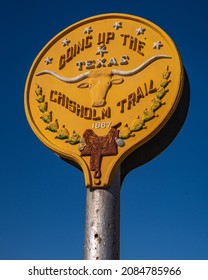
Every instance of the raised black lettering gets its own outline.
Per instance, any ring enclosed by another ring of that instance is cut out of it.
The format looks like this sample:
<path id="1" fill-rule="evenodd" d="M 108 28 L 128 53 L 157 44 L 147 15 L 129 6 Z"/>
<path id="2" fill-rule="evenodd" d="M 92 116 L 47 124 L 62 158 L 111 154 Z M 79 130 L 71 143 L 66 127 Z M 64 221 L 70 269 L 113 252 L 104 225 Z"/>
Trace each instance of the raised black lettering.
<path id="1" fill-rule="evenodd" d="M 57 103 L 55 102 L 57 102 L 57 98 L 55 97 L 57 94 L 57 91 L 55 91 L 51 90 L 50 95 L 50 101 Z M 55 96 L 54 96 L 54 95 L 55 95 Z"/>
<path id="2" fill-rule="evenodd" d="M 66 63 L 65 58 L 65 54 L 64 54 L 60 56 L 59 63 L 59 70 L 63 69 L 65 67 Z"/>
<path id="3" fill-rule="evenodd" d="M 117 103 L 117 106 L 121 107 L 120 108 L 120 113 L 124 113 L 124 105 L 127 101 L 128 100 L 124 99 L 123 100 Z"/>
<path id="4" fill-rule="evenodd" d="M 136 95 L 134 92 L 132 93 L 128 96 L 128 104 L 127 109 L 129 110 L 133 107 L 131 106 L 135 106 L 136 102 Z"/>

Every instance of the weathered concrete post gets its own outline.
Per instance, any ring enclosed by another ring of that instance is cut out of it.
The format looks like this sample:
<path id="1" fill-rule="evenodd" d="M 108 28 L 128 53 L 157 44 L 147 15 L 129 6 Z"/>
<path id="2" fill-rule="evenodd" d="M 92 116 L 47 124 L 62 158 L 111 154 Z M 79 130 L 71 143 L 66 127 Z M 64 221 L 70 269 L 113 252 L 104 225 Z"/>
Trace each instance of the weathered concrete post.
<path id="1" fill-rule="evenodd" d="M 120 251 L 120 169 L 114 175 L 111 186 L 107 188 L 86 188 L 86 213 L 85 232 L 84 255 L 84 259 L 89 260 L 115 260 L 119 259 Z"/>

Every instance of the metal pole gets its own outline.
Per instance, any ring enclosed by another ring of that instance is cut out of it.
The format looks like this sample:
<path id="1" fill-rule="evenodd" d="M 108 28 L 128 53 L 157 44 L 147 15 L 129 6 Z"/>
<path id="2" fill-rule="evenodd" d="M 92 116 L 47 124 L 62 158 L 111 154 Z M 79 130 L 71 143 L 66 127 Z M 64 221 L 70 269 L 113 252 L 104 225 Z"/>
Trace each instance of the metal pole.
<path id="1" fill-rule="evenodd" d="M 120 253 L 120 167 L 115 174 L 110 187 L 106 188 L 87 188 L 86 193 L 86 214 L 85 229 L 84 252 L 84 260 L 115 260 L 119 259 Z"/>

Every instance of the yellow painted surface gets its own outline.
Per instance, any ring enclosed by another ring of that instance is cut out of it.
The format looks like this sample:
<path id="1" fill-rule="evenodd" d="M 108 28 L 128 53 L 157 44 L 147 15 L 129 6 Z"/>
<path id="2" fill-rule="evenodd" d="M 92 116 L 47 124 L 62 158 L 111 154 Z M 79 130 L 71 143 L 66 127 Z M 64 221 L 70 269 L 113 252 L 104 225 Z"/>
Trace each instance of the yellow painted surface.
<path id="1" fill-rule="evenodd" d="M 71 26 L 62 31 L 49 42 L 40 52 L 34 62 L 28 75 L 25 90 L 25 108 L 28 121 L 35 134 L 46 146 L 59 155 L 72 160 L 79 164 L 84 172 L 86 187 L 101 187 L 108 186 L 115 168 L 134 150 L 152 138 L 167 122 L 176 108 L 183 88 L 183 68 L 179 53 L 170 37 L 156 25 L 142 18 L 124 14 L 105 14 L 85 19 Z M 87 129 L 93 133 L 92 148 L 91 155 L 83 155 L 86 148 L 86 139 L 82 138 Z M 92 169 L 93 154 L 100 154 L 100 174 Z M 116 146 L 117 154 L 108 153 L 108 146 L 112 140 Z M 112 127 L 120 123 L 116 129 L 117 137 L 111 138 Z M 106 134 L 111 136 L 105 138 Z"/>

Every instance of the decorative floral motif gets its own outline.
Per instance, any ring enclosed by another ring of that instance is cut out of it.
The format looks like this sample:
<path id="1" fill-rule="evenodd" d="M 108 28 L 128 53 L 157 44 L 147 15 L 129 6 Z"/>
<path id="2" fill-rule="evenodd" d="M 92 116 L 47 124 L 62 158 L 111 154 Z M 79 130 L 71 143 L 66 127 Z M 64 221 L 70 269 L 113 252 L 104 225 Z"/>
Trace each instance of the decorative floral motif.
<path id="1" fill-rule="evenodd" d="M 41 112 L 44 113 L 47 111 L 48 107 L 48 103 L 43 101 L 43 103 L 42 101 L 38 107 Z"/>
<path id="2" fill-rule="evenodd" d="M 57 118 L 54 122 L 50 122 L 46 128 L 44 129 L 47 129 L 51 131 L 52 132 L 57 132 L 57 131 L 59 127 Z"/>
<path id="3" fill-rule="evenodd" d="M 80 138 L 81 138 L 79 134 L 77 134 L 74 130 L 72 133 L 68 138 L 68 140 L 66 140 L 66 143 L 70 143 L 72 145 L 78 144 L 80 142 Z"/>
<path id="4" fill-rule="evenodd" d="M 119 138 L 124 139 L 126 139 L 130 137 L 131 135 L 131 131 L 129 127 L 128 128 L 128 124 L 125 124 L 121 129 L 119 132 Z"/>
<path id="5" fill-rule="evenodd" d="M 135 120 L 133 120 L 130 126 L 130 130 L 131 132 L 135 132 L 140 130 L 144 128 L 145 123 L 144 120 L 140 119 L 139 115 Z"/>
<path id="6" fill-rule="evenodd" d="M 45 112 L 40 118 L 46 123 L 50 123 L 52 120 L 52 111 L 48 112 Z"/>
<path id="7" fill-rule="evenodd" d="M 65 128 L 65 125 L 63 125 L 62 128 L 60 128 L 57 132 L 57 134 L 55 138 L 58 139 L 63 140 L 68 139 L 69 135 L 69 131 Z"/>
<path id="8" fill-rule="evenodd" d="M 58 119 L 55 119 L 53 122 L 53 113 L 52 111 L 48 111 L 48 102 L 45 102 L 45 95 L 43 94 L 43 90 L 41 86 L 37 85 L 37 87 L 35 91 L 35 93 L 37 97 L 36 99 L 39 104 L 38 107 L 40 111 L 43 114 L 39 117 L 48 125 L 45 128 L 45 129 L 51 131 L 49 132 L 57 133 L 57 136 L 56 134 L 55 139 L 63 140 L 67 140 L 65 142 L 70 144 L 73 145 L 74 145 L 80 142 L 80 135 L 73 131 L 71 135 L 64 125 L 60 128 L 59 127 Z"/>

